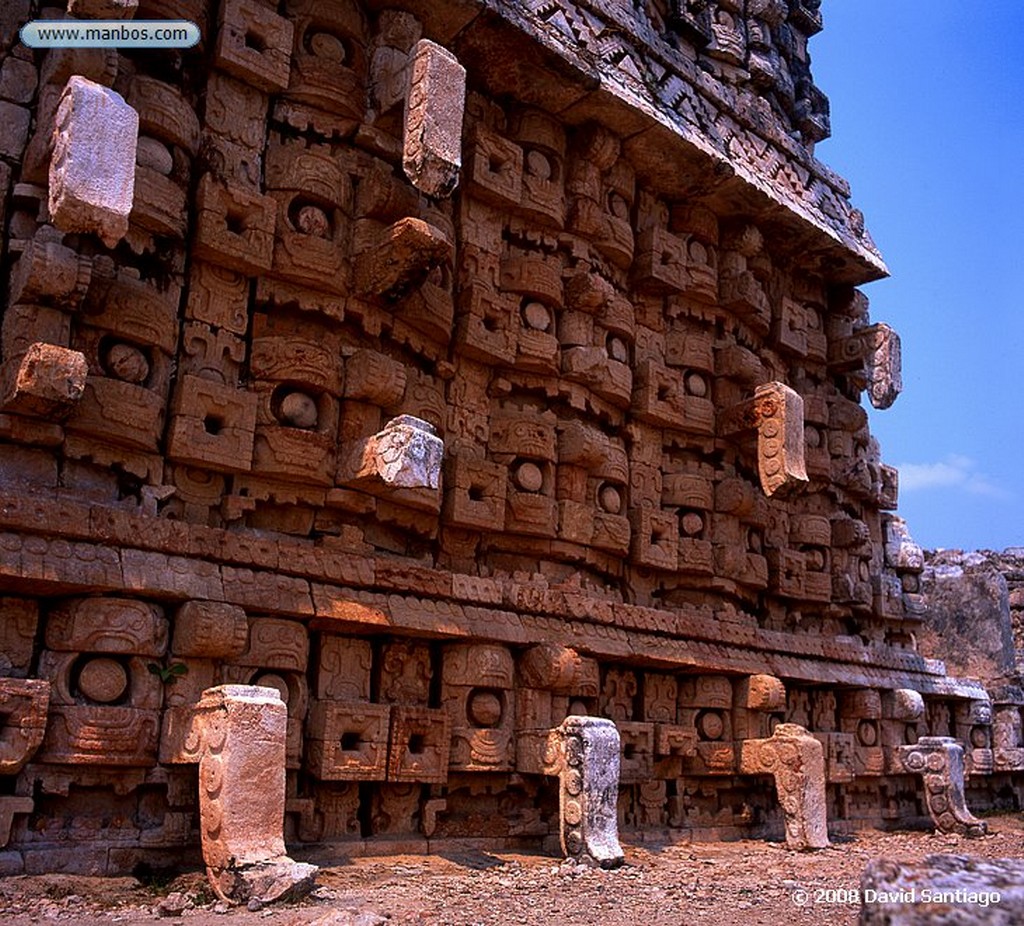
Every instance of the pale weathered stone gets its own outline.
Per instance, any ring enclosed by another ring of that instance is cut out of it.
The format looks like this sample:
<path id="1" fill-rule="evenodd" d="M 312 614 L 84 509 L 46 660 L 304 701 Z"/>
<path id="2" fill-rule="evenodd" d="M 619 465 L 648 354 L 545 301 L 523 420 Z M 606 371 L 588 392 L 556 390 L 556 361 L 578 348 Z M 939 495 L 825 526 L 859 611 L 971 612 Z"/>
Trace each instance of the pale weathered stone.
<path id="1" fill-rule="evenodd" d="M 453 54 L 430 40 L 422 39 L 413 48 L 408 66 L 409 83 L 406 97 L 403 163 L 406 174 L 416 187 L 431 196 L 444 197 L 450 195 L 458 183 L 461 159 L 463 112 L 465 107 L 466 73 Z"/>
<path id="2" fill-rule="evenodd" d="M 363 463 L 358 476 L 363 477 L 370 476 L 379 478 L 384 484 L 398 488 L 438 488 L 444 447 L 433 426 L 427 422 L 412 416 L 404 415 L 390 421 L 383 430 L 368 440 L 363 451 Z"/>
<path id="3" fill-rule="evenodd" d="M 758 469 L 762 488 L 766 495 L 771 496 L 784 487 L 804 484 L 808 480 L 805 465 L 804 405 L 802 397 L 780 381 L 757 385 L 754 398 L 726 410 L 719 424 L 719 431 L 724 437 L 756 428 L 757 436 Z"/>
<path id="4" fill-rule="evenodd" d="M 624 856 L 618 841 L 617 806 L 620 754 L 620 739 L 615 724 L 608 719 L 576 716 L 571 716 L 549 734 L 546 762 L 548 774 L 558 774 L 560 781 L 560 838 L 562 850 L 567 857 L 604 868 L 613 868 L 623 864 Z"/>
<path id="5" fill-rule="evenodd" d="M 987 831 L 987 824 L 973 816 L 967 807 L 964 792 L 964 750 L 962 745 L 951 737 L 931 736 L 921 738 L 916 744 L 898 747 L 897 753 L 900 764 L 905 772 L 922 776 L 926 805 L 937 830 L 944 833 L 958 833 L 969 836 L 983 836 Z"/>
<path id="6" fill-rule="evenodd" d="M 88 369 L 87 361 L 82 353 L 56 345 L 38 342 L 32 344 L 22 356 L 6 361 L 0 367 L 0 408 L 18 413 L 57 419 L 65 417 L 84 394 Z"/>
<path id="7" fill-rule="evenodd" d="M 312 888 L 317 867 L 294 862 L 287 857 L 283 839 L 287 708 L 275 689 L 238 685 L 227 685 L 206 690 L 195 711 L 190 737 L 198 746 L 200 795 L 200 823 L 204 859 L 214 888 L 240 903 L 254 898 L 262 902 L 303 894 Z"/>
<path id="8" fill-rule="evenodd" d="M 69 79 L 55 117 L 53 153 L 49 171 L 49 208 L 52 222 L 63 231 L 96 233 L 108 247 L 114 247 L 127 232 L 133 201 L 139 120 L 138 113 L 111 89 L 77 75 Z"/>
<path id="9" fill-rule="evenodd" d="M 808 733 L 806 729 L 796 724 L 785 723 L 777 725 L 771 738 L 742 741 L 740 771 L 745 774 L 773 774 L 786 821 L 786 839 L 790 848 L 805 850 L 823 848 L 829 845 L 826 814 L 825 766 L 822 744 Z"/>
<path id="10" fill-rule="evenodd" d="M 1024 921 L 1024 862 L 1019 859 L 984 859 L 962 855 L 929 855 L 921 863 L 902 863 L 885 859 L 876 859 L 869 864 L 861 879 L 861 897 L 860 926 L 936 926 L 949 923 L 958 926 L 1007 926 Z"/>

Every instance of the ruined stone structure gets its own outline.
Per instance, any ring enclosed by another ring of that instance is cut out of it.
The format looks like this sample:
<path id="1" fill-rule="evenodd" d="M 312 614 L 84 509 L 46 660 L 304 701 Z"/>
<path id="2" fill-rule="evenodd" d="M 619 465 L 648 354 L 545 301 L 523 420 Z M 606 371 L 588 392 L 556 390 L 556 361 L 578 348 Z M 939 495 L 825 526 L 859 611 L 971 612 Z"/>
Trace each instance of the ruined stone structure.
<path id="1" fill-rule="evenodd" d="M 828 102 L 811 81 L 807 41 L 821 26 L 817 0 L 394 0 L 12 0 L 0 9 L 0 201 L 5 276 L 0 379 L 0 871 L 122 872 L 201 859 L 215 867 L 251 850 L 221 829 L 222 780 L 245 781 L 258 762 L 246 754 L 226 779 L 220 717 L 234 689 L 280 718 L 265 744 L 285 782 L 258 853 L 326 859 L 358 852 L 435 848 L 459 837 L 564 849 L 613 862 L 619 837 L 776 835 L 808 848 L 854 826 L 920 822 L 951 794 L 956 826 L 972 827 L 956 770 L 966 763 L 970 799 L 1019 801 L 1024 755 L 1019 688 L 994 705 L 984 686 L 919 653 L 922 555 L 896 516 L 897 472 L 881 463 L 860 399 L 886 408 L 899 392 L 899 341 L 855 287 L 887 272 L 842 181 L 812 156 L 828 129 Z M 15 32 L 30 17 L 63 19 L 73 15 L 192 19 L 203 41 L 189 51 L 28 50 Z"/>

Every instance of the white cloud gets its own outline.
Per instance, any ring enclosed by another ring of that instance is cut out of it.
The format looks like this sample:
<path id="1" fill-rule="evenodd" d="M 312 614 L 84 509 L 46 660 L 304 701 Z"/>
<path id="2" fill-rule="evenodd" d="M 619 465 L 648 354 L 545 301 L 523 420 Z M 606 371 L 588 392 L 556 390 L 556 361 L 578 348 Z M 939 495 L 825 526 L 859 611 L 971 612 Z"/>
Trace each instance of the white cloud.
<path id="1" fill-rule="evenodd" d="M 969 494 L 1005 499 L 1013 497 L 1011 493 L 996 484 L 985 474 L 978 472 L 976 461 L 964 455 L 950 454 L 943 461 L 931 463 L 903 463 L 898 465 L 899 475 L 899 485 L 901 493 L 932 489 L 958 489 Z"/>

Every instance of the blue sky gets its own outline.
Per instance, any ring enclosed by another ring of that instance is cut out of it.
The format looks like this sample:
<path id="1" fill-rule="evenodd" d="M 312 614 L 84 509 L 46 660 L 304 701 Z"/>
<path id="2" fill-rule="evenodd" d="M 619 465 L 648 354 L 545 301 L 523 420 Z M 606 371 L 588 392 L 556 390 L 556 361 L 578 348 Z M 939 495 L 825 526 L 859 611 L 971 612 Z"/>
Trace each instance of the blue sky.
<path id="1" fill-rule="evenodd" d="M 900 512 L 921 546 L 970 549 L 1024 546 L 1024 56 L 1024 3 L 1019 0 L 823 0 L 824 31 L 811 39 L 812 72 L 832 104 L 832 137 L 817 146 L 816 156 L 851 181 L 853 203 L 860 208 L 893 276 L 862 288 L 870 300 L 872 320 L 889 322 L 902 337 L 904 392 L 890 410 L 871 413 L 871 429 L 880 442 L 884 461 L 900 468 Z"/>

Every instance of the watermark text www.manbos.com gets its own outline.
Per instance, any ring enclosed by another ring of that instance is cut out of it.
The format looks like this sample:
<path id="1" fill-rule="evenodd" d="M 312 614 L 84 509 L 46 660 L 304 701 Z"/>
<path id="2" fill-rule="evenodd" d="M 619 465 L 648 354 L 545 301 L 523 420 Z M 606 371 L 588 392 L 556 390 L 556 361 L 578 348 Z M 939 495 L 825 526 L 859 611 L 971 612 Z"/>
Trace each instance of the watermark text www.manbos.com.
<path id="1" fill-rule="evenodd" d="M 899 890 L 885 890 L 870 888 L 855 888 L 845 889 L 817 888 L 813 889 L 797 888 L 791 891 L 791 900 L 797 906 L 855 904 L 867 903 L 892 904 L 937 904 L 986 907 L 1001 903 L 1001 894 L 997 891 L 920 887 Z"/>
<path id="2" fill-rule="evenodd" d="M 200 30 L 196 24 L 186 20 L 109 20 L 75 21 L 35 20 L 24 25 L 20 32 L 21 41 L 30 48 L 153 48 L 164 49 L 193 47 L 200 41 Z"/>

